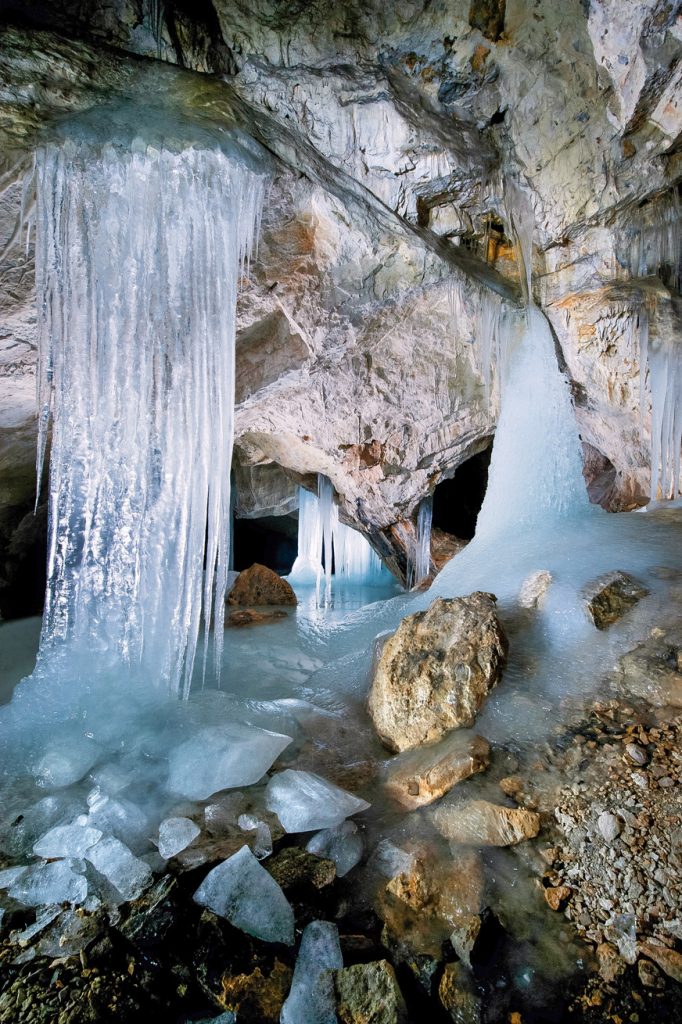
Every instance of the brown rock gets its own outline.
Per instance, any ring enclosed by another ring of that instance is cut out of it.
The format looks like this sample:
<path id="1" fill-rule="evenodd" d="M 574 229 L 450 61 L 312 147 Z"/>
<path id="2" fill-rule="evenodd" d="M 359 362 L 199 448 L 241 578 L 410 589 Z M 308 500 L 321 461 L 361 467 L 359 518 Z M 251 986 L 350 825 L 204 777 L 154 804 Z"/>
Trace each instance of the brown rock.
<path id="1" fill-rule="evenodd" d="M 560 886 L 544 888 L 544 898 L 552 910 L 557 911 L 561 910 L 570 897 L 572 891 L 570 887 L 565 885 Z"/>
<path id="2" fill-rule="evenodd" d="M 296 596 L 289 583 L 272 570 L 255 562 L 250 568 L 240 573 L 227 599 L 227 603 L 231 605 L 257 606 L 264 605 L 280 605 L 293 606 L 297 604 Z"/>
<path id="3" fill-rule="evenodd" d="M 678 983 L 682 984 L 682 955 L 674 950 L 664 946 L 660 946 L 649 942 L 639 943 L 639 952 L 651 960 L 667 975 Z"/>
<path id="4" fill-rule="evenodd" d="M 334 981 L 338 1019 L 341 1024 L 407 1024 L 408 1018 L 407 1009 L 392 966 L 385 960 L 370 963 L 360 964 L 334 971 Z"/>
<path id="5" fill-rule="evenodd" d="M 239 1020 L 253 1024 L 278 1024 L 282 1007 L 291 985 L 292 973 L 290 968 L 276 959 L 270 974 L 264 974 L 261 968 L 257 966 L 251 974 L 225 975 L 221 980 L 222 992 L 217 997 L 222 1008 L 238 1015 Z"/>
<path id="6" fill-rule="evenodd" d="M 311 889 L 321 890 L 332 884 L 336 877 L 336 867 L 333 861 L 319 857 L 299 847 L 286 847 L 263 864 L 286 894 L 292 890 Z"/>
<path id="7" fill-rule="evenodd" d="M 379 736 L 390 749 L 400 751 L 440 740 L 452 729 L 471 725 L 489 692 L 499 679 L 506 658 L 507 641 L 495 612 L 494 595 L 479 592 L 463 598 L 451 599 L 438 598 L 427 611 L 407 616 L 383 647 L 369 695 L 369 711 Z"/>
<path id="8" fill-rule="evenodd" d="M 504 30 L 506 0 L 471 0 L 469 15 L 469 23 L 472 28 L 479 29 L 484 36 L 494 42 L 500 38 Z"/>
<path id="9" fill-rule="evenodd" d="M 259 612 L 253 609 L 244 609 L 242 610 L 232 611 L 229 615 L 226 622 L 226 626 L 240 627 L 266 623 L 276 621 L 287 617 L 287 613 L 283 610 L 277 609 L 270 612 Z"/>
<path id="10" fill-rule="evenodd" d="M 618 620 L 642 598 L 649 594 L 649 590 L 627 573 L 616 569 L 599 577 L 586 585 L 583 591 L 587 612 L 598 629 L 603 630 Z"/>
<path id="11" fill-rule="evenodd" d="M 451 841 L 465 845 L 480 846 L 504 846 L 513 845 L 538 834 L 540 827 L 540 820 L 537 814 L 523 808 L 510 808 L 482 800 L 474 800 L 456 805 L 443 803 L 433 813 L 433 820 L 438 831 Z"/>
<path id="12" fill-rule="evenodd" d="M 411 751 L 397 757 L 388 764 L 385 788 L 392 797 L 404 807 L 410 810 L 426 805 L 441 797 L 460 781 L 486 769 L 489 763 L 490 747 L 486 740 L 470 733 L 454 732 L 438 743 Z"/>
<path id="13" fill-rule="evenodd" d="M 470 979 L 464 967 L 459 963 L 447 963 L 439 987 L 439 996 L 441 1003 L 452 1019 L 459 1024 L 478 1024 L 481 1018 L 481 1012 L 480 1001 L 473 991 Z"/>
<path id="14" fill-rule="evenodd" d="M 627 966 L 626 962 L 619 954 L 615 947 L 607 943 L 600 943 L 596 949 L 596 953 L 599 966 L 599 972 L 604 981 L 610 983 L 623 974 Z"/>
<path id="15" fill-rule="evenodd" d="M 647 959 L 640 959 L 637 964 L 638 976 L 643 986 L 659 990 L 665 988 L 665 981 L 660 972 L 653 962 Z"/>

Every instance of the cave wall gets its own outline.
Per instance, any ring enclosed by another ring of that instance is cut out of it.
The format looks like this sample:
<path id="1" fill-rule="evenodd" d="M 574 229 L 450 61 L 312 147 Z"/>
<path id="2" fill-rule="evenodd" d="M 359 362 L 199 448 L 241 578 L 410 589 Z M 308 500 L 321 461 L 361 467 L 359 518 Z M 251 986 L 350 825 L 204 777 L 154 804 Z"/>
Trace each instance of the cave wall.
<path id="1" fill-rule="evenodd" d="M 292 511 L 297 483 L 323 471 L 334 482 L 344 520 L 362 529 L 393 566 L 402 564 L 418 503 L 494 434 L 496 403 L 485 401 L 478 345 L 480 296 L 491 290 L 512 305 L 519 301 L 519 276 L 503 181 L 513 177 L 532 200 L 536 222 L 533 257 L 535 296 L 551 320 L 564 366 L 572 379 L 582 439 L 614 468 L 607 503 L 614 510 L 642 504 L 649 486 L 650 421 L 640 416 L 640 352 L 633 324 L 646 305 L 652 337 L 679 339 L 678 286 L 657 266 L 642 277 L 628 266 L 628 244 L 641 218 L 674 195 L 681 178 L 680 5 L 660 0 L 584 0 L 483 3 L 459 0 L 388 5 L 377 2 L 178 2 L 47 2 L 4 5 L 9 27 L 0 32 L 0 169 L 7 188 L 0 202 L 0 246 L 12 236 L 21 201 L 21 183 L 11 184 L 30 163 L 32 149 L 56 118 L 119 98 L 178 109 L 248 131 L 273 153 L 273 180 L 267 197 L 259 254 L 242 283 L 238 317 L 235 469 L 241 514 L 249 518 Z M 30 503 L 33 486 L 35 335 L 31 238 L 11 247 L 0 265 L 0 515 L 9 543 L 20 510 Z"/>

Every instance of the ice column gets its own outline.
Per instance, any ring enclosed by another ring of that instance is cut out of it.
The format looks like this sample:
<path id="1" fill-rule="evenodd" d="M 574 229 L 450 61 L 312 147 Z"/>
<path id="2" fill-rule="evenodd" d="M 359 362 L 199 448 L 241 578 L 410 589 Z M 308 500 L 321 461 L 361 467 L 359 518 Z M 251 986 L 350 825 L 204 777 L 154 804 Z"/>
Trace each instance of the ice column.
<path id="1" fill-rule="evenodd" d="M 417 523 L 414 549 L 408 557 L 407 578 L 408 589 L 416 586 L 429 575 L 431 563 L 431 534 L 433 503 L 432 495 L 422 500 L 419 506 L 417 516 Z"/>
<path id="2" fill-rule="evenodd" d="M 264 178 L 235 144 L 230 149 L 151 146 L 140 140 L 101 144 L 71 139 L 38 152 L 36 174 L 37 208 L 36 282 L 39 319 L 39 476 L 50 416 L 52 423 L 48 584 L 39 665 L 67 651 L 71 672 L 81 663 L 85 671 L 125 669 L 145 681 L 161 681 L 176 693 L 188 693 L 203 612 L 206 634 L 213 615 L 216 662 L 220 664 L 230 528 L 230 469 L 233 438 L 235 305 L 241 264 L 250 249 L 257 226 Z"/>

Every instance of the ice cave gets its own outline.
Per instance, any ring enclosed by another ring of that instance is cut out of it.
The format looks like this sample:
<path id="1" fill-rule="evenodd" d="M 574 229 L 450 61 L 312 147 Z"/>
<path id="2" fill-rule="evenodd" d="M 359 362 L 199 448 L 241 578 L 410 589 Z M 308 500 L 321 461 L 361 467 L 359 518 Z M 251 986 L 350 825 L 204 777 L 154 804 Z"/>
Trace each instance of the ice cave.
<path id="1" fill-rule="evenodd" d="M 653 1024 L 677 1024 L 682 993 L 682 1 L 670 0 L 250 0 L 0 0 L 0 1024 Z"/>

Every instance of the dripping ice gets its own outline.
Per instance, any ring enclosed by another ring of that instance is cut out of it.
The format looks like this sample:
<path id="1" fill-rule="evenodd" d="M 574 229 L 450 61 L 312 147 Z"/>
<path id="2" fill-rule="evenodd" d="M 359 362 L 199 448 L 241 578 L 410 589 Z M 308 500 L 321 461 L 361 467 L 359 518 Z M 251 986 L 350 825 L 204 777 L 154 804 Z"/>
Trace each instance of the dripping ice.
<path id="1" fill-rule="evenodd" d="M 290 577 L 293 582 L 318 584 L 324 576 L 326 586 L 330 585 L 333 574 L 337 580 L 368 584 L 385 582 L 388 578 L 388 573 L 383 567 L 380 559 L 367 540 L 360 532 L 340 522 L 332 484 L 322 473 L 318 475 L 317 495 L 303 488 L 299 490 L 298 554 L 291 571 Z"/>
<path id="2" fill-rule="evenodd" d="M 229 557 L 230 495 L 229 470 L 232 450 L 235 307 L 240 266 L 251 249 L 261 204 L 263 177 L 237 149 L 167 148 L 137 140 L 102 144 L 77 138 L 39 150 L 36 169 L 37 217 L 36 274 L 40 322 L 38 398 L 39 420 L 38 479 L 44 459 L 50 418 L 52 425 L 49 501 L 49 556 L 47 593 L 38 670 L 50 671 L 55 657 L 66 656 L 72 668 L 96 655 L 99 671 L 122 666 L 177 693 L 188 694 L 202 619 L 207 643 L 212 618 L 217 666 L 223 638 L 223 606 Z"/>

